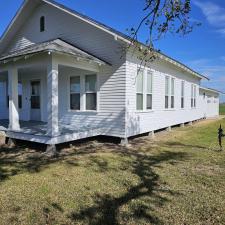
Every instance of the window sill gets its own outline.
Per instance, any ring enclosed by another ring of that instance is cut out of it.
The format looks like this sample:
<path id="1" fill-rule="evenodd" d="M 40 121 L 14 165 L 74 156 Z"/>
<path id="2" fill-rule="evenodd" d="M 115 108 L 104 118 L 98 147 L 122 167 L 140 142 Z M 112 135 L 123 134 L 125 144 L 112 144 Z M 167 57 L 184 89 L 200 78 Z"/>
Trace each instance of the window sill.
<path id="1" fill-rule="evenodd" d="M 155 111 L 153 110 L 136 110 L 135 113 L 153 113 Z"/>
<path id="2" fill-rule="evenodd" d="M 95 110 L 68 110 L 69 113 L 86 114 L 96 114 L 100 112 L 96 110 Z"/>
<path id="3" fill-rule="evenodd" d="M 174 108 L 169 108 L 167 109 L 162 110 L 164 111 L 176 111 L 176 109 Z"/>

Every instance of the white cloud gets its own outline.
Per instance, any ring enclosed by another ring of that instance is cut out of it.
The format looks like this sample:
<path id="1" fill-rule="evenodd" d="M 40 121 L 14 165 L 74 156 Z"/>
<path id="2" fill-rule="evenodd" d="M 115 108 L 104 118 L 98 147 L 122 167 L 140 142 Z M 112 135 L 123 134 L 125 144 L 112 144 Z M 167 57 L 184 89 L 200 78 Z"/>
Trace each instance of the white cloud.
<path id="1" fill-rule="evenodd" d="M 194 0 L 193 3 L 200 8 L 209 23 L 213 26 L 217 28 L 217 32 L 221 34 L 225 37 L 225 8 L 222 7 L 214 3 L 209 1 L 205 1 L 201 0 L 202 1 L 196 0 Z"/>
<path id="2" fill-rule="evenodd" d="M 220 58 L 214 59 L 209 59 L 205 58 L 193 60 L 186 63 L 188 65 L 200 73 L 210 78 L 210 81 L 203 81 L 203 86 L 214 88 L 224 92 L 225 94 L 225 66 L 223 60 L 225 60 L 225 56 L 221 56 Z M 225 98 L 223 95 L 224 100 L 225 102 Z"/>

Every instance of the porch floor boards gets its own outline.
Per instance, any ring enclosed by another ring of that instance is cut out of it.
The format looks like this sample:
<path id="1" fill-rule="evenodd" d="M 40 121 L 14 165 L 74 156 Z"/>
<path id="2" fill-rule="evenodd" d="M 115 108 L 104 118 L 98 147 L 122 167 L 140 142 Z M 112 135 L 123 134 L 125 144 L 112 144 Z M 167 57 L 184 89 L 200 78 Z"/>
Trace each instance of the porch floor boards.
<path id="1" fill-rule="evenodd" d="M 34 121 L 20 121 L 20 131 L 12 131 L 8 129 L 9 124 L 9 120 L 0 120 L 0 131 L 2 131 L 6 132 L 6 136 L 12 137 L 12 133 L 14 138 L 18 137 L 18 139 L 29 140 L 42 143 L 51 143 L 52 141 L 57 144 L 57 143 L 61 143 L 76 140 L 83 138 L 100 135 L 101 133 L 101 128 L 99 127 L 75 127 L 71 128 L 71 125 L 61 124 L 59 126 L 60 131 L 60 135 L 57 137 L 52 138 L 47 135 L 47 123 Z"/>

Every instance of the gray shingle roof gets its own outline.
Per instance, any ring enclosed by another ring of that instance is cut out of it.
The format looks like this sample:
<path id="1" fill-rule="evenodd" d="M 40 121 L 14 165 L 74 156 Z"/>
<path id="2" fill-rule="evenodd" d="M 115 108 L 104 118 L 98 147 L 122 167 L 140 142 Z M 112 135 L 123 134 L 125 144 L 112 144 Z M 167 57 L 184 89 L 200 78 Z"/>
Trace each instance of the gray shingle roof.
<path id="1" fill-rule="evenodd" d="M 4 55 L 0 56 L 0 62 L 4 62 L 4 61 L 32 54 L 35 54 L 43 52 L 53 52 L 67 54 L 76 57 L 81 58 L 86 60 L 90 60 L 100 64 L 110 64 L 106 62 L 72 45 L 60 39 L 54 39 L 56 40 L 51 40 L 49 41 L 36 44 L 33 44 L 23 49 L 21 49 L 17 51 L 11 52 L 6 55 Z"/>

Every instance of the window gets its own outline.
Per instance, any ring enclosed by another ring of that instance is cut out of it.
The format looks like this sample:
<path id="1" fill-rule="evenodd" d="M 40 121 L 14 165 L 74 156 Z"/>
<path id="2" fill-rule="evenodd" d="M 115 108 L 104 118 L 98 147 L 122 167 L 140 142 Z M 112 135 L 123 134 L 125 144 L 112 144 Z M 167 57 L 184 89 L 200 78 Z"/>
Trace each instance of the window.
<path id="1" fill-rule="evenodd" d="M 168 109 L 169 107 L 169 78 L 167 75 L 165 78 L 165 108 Z"/>
<path id="2" fill-rule="evenodd" d="M 73 110 L 80 110 L 80 77 L 78 76 L 74 77 L 71 77 L 70 80 L 70 109 Z"/>
<path id="3" fill-rule="evenodd" d="M 38 80 L 36 81 L 31 81 L 31 108 L 34 109 L 40 109 L 40 81 Z"/>
<path id="4" fill-rule="evenodd" d="M 143 84 L 144 74 L 144 70 L 139 70 L 136 78 L 136 109 L 139 110 L 143 110 L 143 90 L 144 92 Z"/>
<path id="5" fill-rule="evenodd" d="M 44 32 L 45 30 L 45 18 L 43 15 L 40 19 L 40 32 Z"/>
<path id="6" fill-rule="evenodd" d="M 194 108 L 196 107 L 196 96 L 197 92 L 196 89 L 196 85 L 192 84 L 191 87 L 191 107 Z"/>
<path id="7" fill-rule="evenodd" d="M 147 84 L 146 99 L 146 106 L 147 110 L 151 110 L 152 108 L 152 97 L 153 81 L 153 76 L 151 71 L 147 71 Z"/>
<path id="8" fill-rule="evenodd" d="M 184 108 L 184 90 L 185 82 L 183 81 L 181 81 L 181 108 Z"/>
<path id="9" fill-rule="evenodd" d="M 175 86 L 175 79 L 173 78 L 171 78 L 171 108 L 174 108 L 174 100 Z"/>
<path id="10" fill-rule="evenodd" d="M 86 110 L 96 110 L 97 108 L 97 96 L 96 79 L 96 75 L 86 75 L 85 78 L 85 87 L 86 103 Z"/>
<path id="11" fill-rule="evenodd" d="M 194 106 L 196 109 L 196 93 L 197 95 L 196 89 L 196 85 L 194 85 Z"/>
<path id="12" fill-rule="evenodd" d="M 19 80 L 18 85 L 18 106 L 20 110 L 22 107 L 22 93 L 23 91 L 22 84 Z M 7 103 L 7 107 L 9 107 L 9 95 L 8 82 L 6 82 L 6 94 L 7 98 L 6 96 L 7 100 L 6 98 Z"/>

